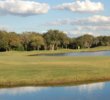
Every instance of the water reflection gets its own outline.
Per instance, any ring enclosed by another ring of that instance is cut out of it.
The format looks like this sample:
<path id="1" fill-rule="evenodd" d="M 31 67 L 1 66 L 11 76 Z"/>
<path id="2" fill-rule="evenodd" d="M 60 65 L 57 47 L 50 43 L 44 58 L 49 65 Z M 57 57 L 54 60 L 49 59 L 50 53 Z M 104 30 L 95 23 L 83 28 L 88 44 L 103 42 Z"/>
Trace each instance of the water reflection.
<path id="1" fill-rule="evenodd" d="M 85 91 L 90 92 L 92 92 L 96 90 L 103 90 L 103 89 L 105 85 L 105 83 L 93 83 L 91 84 L 87 84 L 76 86 L 65 87 L 65 89 L 70 90 L 74 90 L 76 88 L 81 92 Z"/>
<path id="2" fill-rule="evenodd" d="M 92 83 L 94 84 L 83 85 L 79 86 L 79 90 L 82 91 L 86 91 L 91 92 L 97 90 L 102 90 L 104 88 L 105 84 L 106 83 Z"/>
<path id="3" fill-rule="evenodd" d="M 20 94 L 18 95 L 23 94 L 32 93 L 41 91 L 42 90 L 46 89 L 46 87 L 20 87 L 16 88 L 10 88 L 4 89 L 0 89 L 0 95 L 6 94 L 13 95 L 17 95 Z"/>
<path id="4" fill-rule="evenodd" d="M 110 82 L 104 83 L 95 83 L 82 85 L 76 86 L 71 86 L 55 87 L 25 87 L 4 89 L 0 89 L 0 100 L 109 100 L 110 96 L 109 94 L 110 90 Z"/>
<path id="5" fill-rule="evenodd" d="M 35 55 L 31 55 L 34 56 L 110 56 L 110 51 L 100 51 L 96 52 L 74 52 L 66 53 L 52 54 L 41 54 L 37 55 L 39 54 Z"/>
<path id="6" fill-rule="evenodd" d="M 50 89 L 54 88 L 52 89 L 59 88 L 64 88 L 66 90 L 74 90 L 76 88 L 80 90 L 78 91 L 83 91 L 81 92 L 86 91 L 91 92 L 97 90 L 102 90 L 104 87 L 105 83 L 91 83 L 93 84 L 88 84 L 77 86 L 71 86 L 67 87 L 69 86 L 65 87 L 22 87 L 14 88 L 0 89 L 0 95 L 5 94 L 16 95 L 20 94 L 18 95 L 22 94 L 33 93 L 42 91 L 46 89 Z"/>

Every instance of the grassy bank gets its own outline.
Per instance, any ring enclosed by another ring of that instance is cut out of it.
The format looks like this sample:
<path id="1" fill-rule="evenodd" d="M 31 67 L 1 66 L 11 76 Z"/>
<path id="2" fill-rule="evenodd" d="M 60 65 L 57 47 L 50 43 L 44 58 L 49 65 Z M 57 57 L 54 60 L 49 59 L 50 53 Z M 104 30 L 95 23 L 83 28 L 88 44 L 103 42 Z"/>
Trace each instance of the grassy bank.
<path id="1" fill-rule="evenodd" d="M 93 48 L 81 49 L 77 50 L 79 49 L 61 49 L 53 51 L 51 50 L 45 50 L 41 51 L 43 50 L 39 51 L 23 51 L 19 52 L 21 51 L 18 52 L 14 51 L 4 52 L 0 52 L 0 56 L 6 56 L 4 55 L 9 56 L 14 56 L 12 55 L 17 56 L 22 56 L 20 55 L 24 56 L 27 56 L 41 54 L 52 54 L 61 53 L 74 52 L 89 52 L 102 51 L 106 51 L 110 50 L 110 46 L 103 46 L 99 47 Z"/>
<path id="2" fill-rule="evenodd" d="M 34 51 L 32 52 L 11 52 L 1 53 L 0 56 L 0 86 L 2 87 L 14 86 L 18 86 L 37 85 L 58 85 L 74 83 L 72 84 L 81 83 L 82 83 L 98 81 L 103 81 L 110 80 L 110 57 L 46 57 L 40 56 L 42 57 L 36 56 L 27 56 L 31 54 L 42 53 L 49 53 L 49 51 L 45 51 L 43 52 L 39 51 L 39 52 Z M 62 50 L 64 51 L 58 50 L 60 51 L 55 51 L 55 53 L 60 52 L 71 52 L 68 50 Z"/>

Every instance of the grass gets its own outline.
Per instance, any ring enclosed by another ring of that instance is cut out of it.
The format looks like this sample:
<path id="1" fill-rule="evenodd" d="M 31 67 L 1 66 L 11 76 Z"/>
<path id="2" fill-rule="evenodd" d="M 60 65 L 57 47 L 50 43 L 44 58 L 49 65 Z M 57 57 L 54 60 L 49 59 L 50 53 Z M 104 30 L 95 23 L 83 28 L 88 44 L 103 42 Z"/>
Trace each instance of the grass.
<path id="1" fill-rule="evenodd" d="M 34 54 L 51 53 L 55 53 L 68 52 L 72 51 L 73 53 L 73 50 L 60 50 L 58 51 L 42 51 L 36 52 L 38 51 L 28 52 L 18 52 L 12 51 L 10 52 L 0 53 L 0 87 L 22 86 L 37 85 L 54 85 L 73 84 L 82 83 L 99 81 L 103 81 L 110 80 L 110 57 L 87 57 L 62 57 L 36 56 L 27 56 L 30 55 Z M 100 48 L 92 50 L 91 51 L 99 50 L 101 47 Z"/>

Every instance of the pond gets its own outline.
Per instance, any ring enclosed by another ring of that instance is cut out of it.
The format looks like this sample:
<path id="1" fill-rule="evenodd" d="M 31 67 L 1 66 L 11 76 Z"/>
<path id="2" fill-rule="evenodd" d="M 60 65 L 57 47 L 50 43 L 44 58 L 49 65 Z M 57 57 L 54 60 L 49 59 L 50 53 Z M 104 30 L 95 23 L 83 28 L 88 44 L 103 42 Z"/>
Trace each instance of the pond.
<path id="1" fill-rule="evenodd" d="M 65 53 L 51 54 L 41 54 L 35 56 L 110 56 L 110 51 L 99 51 L 97 52 L 75 52 Z"/>
<path id="2" fill-rule="evenodd" d="M 27 87 L 11 88 L 4 88 L 0 89 L 0 100 L 110 100 L 110 82 L 103 82 L 101 83 L 97 83 L 87 84 L 76 86 L 70 86 L 54 87 Z"/>

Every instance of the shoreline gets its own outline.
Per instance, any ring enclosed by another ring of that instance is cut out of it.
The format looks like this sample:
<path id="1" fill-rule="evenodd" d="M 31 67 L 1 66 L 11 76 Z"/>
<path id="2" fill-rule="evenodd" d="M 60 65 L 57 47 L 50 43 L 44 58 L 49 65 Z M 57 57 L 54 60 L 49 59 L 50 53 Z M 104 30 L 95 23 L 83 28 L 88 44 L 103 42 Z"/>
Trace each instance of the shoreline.
<path id="1" fill-rule="evenodd" d="M 30 56 L 49 56 L 47 55 L 51 56 L 49 55 L 59 54 L 72 53 L 82 53 L 86 52 L 90 53 L 95 52 L 99 52 L 110 51 L 110 50 L 100 50 L 96 51 L 75 51 L 77 52 L 73 51 L 71 52 L 67 52 L 59 53 L 61 52 L 57 53 L 52 52 L 54 53 L 47 53 L 39 54 L 27 55 Z"/>
<path id="2" fill-rule="evenodd" d="M 35 51 L 35 53 L 33 54 L 27 55 L 30 56 L 34 56 L 38 55 L 37 56 L 43 55 L 47 55 L 51 54 L 49 55 L 54 54 L 58 54 L 71 53 L 78 53 L 83 52 L 81 53 L 86 52 L 97 52 L 106 51 L 110 51 L 110 47 L 106 46 L 108 47 L 104 46 L 106 47 L 98 47 L 94 48 L 80 49 L 60 49 L 52 51 L 51 50 L 41 51 Z M 29 54 L 31 51 L 28 51 Z"/>
<path id="3" fill-rule="evenodd" d="M 22 87 L 57 87 L 70 86 L 76 86 L 88 84 L 101 83 L 106 82 L 110 82 L 110 79 L 100 79 L 98 80 L 90 80 L 82 81 L 78 81 L 73 83 L 73 81 L 69 82 L 68 80 L 68 82 L 54 83 L 48 82 L 50 83 L 43 83 L 39 84 L 41 83 L 37 84 L 38 83 L 34 84 L 28 84 L 28 83 L 24 85 L 22 84 L 6 85 L 2 84 L 4 85 L 0 84 L 0 89 L 5 88 L 14 88 L 19 87 L 17 88 Z"/>
<path id="4" fill-rule="evenodd" d="M 4 55 L 3 56 L 7 55 L 5 56 L 9 55 L 9 57 L 12 53 L 12 55 L 16 55 L 19 54 L 21 56 L 30 56 L 39 55 L 52 54 L 58 54 L 62 53 L 60 54 L 67 53 L 72 53 L 76 52 L 74 53 L 83 52 L 95 52 L 106 51 L 110 51 L 110 46 L 103 46 L 101 47 L 92 48 L 80 49 L 64 49 L 52 50 L 54 51 L 50 50 L 46 50 L 32 51 L 12 51 L 0 52 L 0 56 Z"/>

